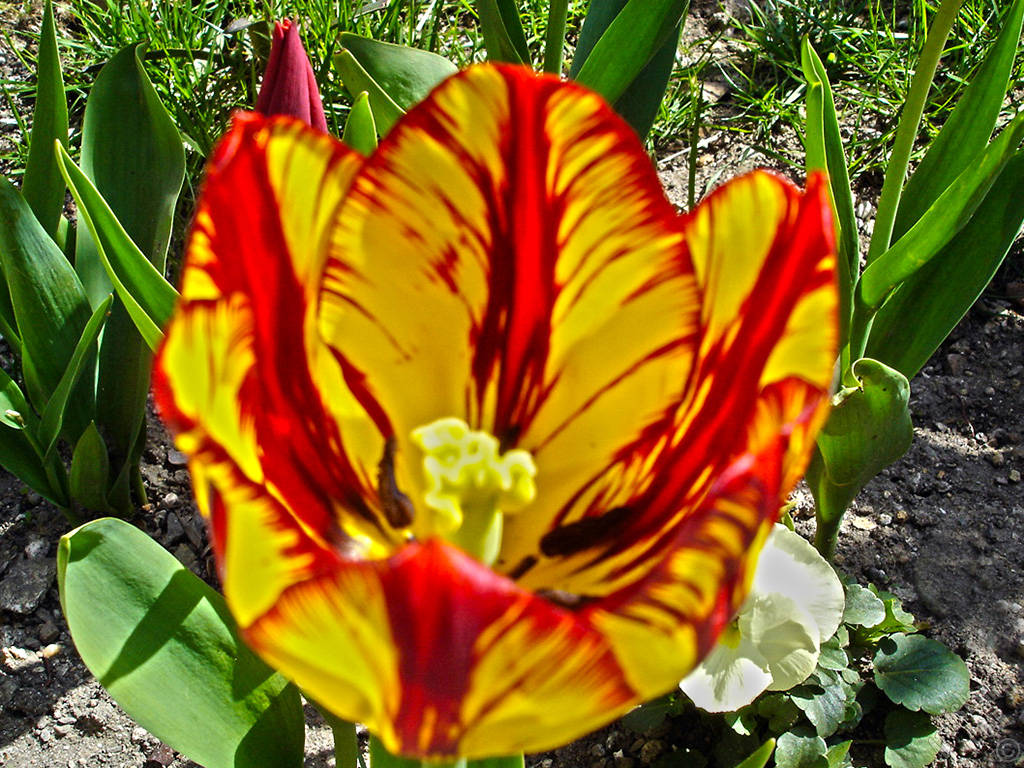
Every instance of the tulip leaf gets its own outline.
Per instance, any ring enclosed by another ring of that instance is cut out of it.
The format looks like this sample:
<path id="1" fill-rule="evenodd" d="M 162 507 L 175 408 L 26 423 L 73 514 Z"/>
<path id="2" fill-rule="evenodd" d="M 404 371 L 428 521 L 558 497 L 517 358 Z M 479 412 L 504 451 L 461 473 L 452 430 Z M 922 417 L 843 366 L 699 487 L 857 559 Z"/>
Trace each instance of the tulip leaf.
<path id="1" fill-rule="evenodd" d="M 87 100 L 82 132 L 82 172 L 89 178 L 129 237 L 159 274 L 163 273 L 174 212 L 184 177 L 184 150 L 181 136 L 146 74 L 141 58 L 146 46 L 134 43 L 115 54 L 101 70 Z M 96 420 L 110 448 L 112 463 L 118 470 L 128 459 L 142 425 L 150 381 L 150 348 L 136 328 L 130 311 L 119 299 L 114 302 L 100 345 L 96 389 Z M 114 288 L 99 252 L 102 245 L 86 227 L 78 236 L 76 264 L 93 306 Z"/>
<path id="2" fill-rule="evenodd" d="M 108 514 L 113 511 L 107 501 L 106 490 L 109 486 L 109 465 L 108 450 L 94 422 L 90 423 L 77 442 L 73 452 L 70 475 L 70 486 L 72 497 L 85 508 L 99 513 Z"/>
<path id="3" fill-rule="evenodd" d="M 1024 23 L 1024 0 L 1016 0 L 1003 19 L 1004 26 L 981 66 L 971 77 L 968 85 L 956 106 L 933 141 L 924 157 L 904 188 L 894 226 L 893 237 L 897 239 L 913 226 L 949 185 L 972 164 L 986 145 L 995 127 L 1007 92 Z"/>
<path id="4" fill-rule="evenodd" d="M 20 193 L 5 178 L 0 178 L 0 257 L 7 280 L 17 327 L 21 333 L 23 367 L 30 401 L 41 411 L 63 377 L 91 313 L 84 289 L 73 267 L 42 227 Z M 90 419 L 93 407 L 92 390 L 83 383 L 73 399 L 74 407 L 68 427 L 70 440 L 75 441 Z"/>
<path id="5" fill-rule="evenodd" d="M 58 575 L 62 608 L 81 658 L 127 714 L 165 743 L 208 768 L 298 768 L 303 763 L 304 723 L 298 690 L 269 668 L 242 643 L 223 598 L 141 531 L 120 519 L 104 518 L 75 529 L 61 539 L 58 555 Z"/>
<path id="6" fill-rule="evenodd" d="M 445 58 L 431 52 L 410 47 L 377 41 L 346 32 L 341 34 L 340 41 L 343 48 L 351 53 L 364 70 L 401 109 L 407 110 L 424 99 L 438 84 L 458 71 L 457 66 Z"/>
<path id="7" fill-rule="evenodd" d="M 868 341 L 866 354 L 887 364 L 911 378 L 918 372 L 981 294 L 1001 264 L 1024 224 L 1024 207 L 1019 203 L 1024 197 L 1024 149 L 1008 162 L 971 220 L 935 257 L 907 279 L 883 305 L 875 316 Z"/>
<path id="8" fill-rule="evenodd" d="M 368 93 L 364 91 L 355 99 L 346 122 L 342 139 L 347 146 L 365 156 L 372 154 L 377 145 L 377 132 L 369 102 Z"/>
<path id="9" fill-rule="evenodd" d="M 82 131 L 82 171 L 92 182 L 131 239 L 162 274 L 164 266 L 174 210 L 184 177 L 185 164 L 183 142 L 173 121 L 162 104 L 142 65 L 141 57 L 145 50 L 144 44 L 133 44 L 116 53 L 100 71 L 87 101 Z M 76 257 L 76 267 L 94 305 L 103 300 L 112 288 L 90 232 L 79 232 Z"/>
<path id="10" fill-rule="evenodd" d="M 57 458 L 55 452 L 67 406 L 73 389 L 81 378 L 87 363 L 92 359 L 98 336 L 106 321 L 113 298 L 111 294 L 95 309 L 86 326 L 63 375 L 43 411 L 38 436 L 45 453 L 43 463 L 49 463 L 52 459 Z"/>
<path id="11" fill-rule="evenodd" d="M 942 743 L 936 728 L 928 714 L 924 712 L 912 712 L 901 708 L 887 713 L 884 729 L 886 744 L 884 756 L 886 764 L 892 768 L 923 768 L 932 762 L 940 750 Z"/>
<path id="12" fill-rule="evenodd" d="M 39 423 L 38 418 L 15 381 L 0 368 L 0 465 L 16 476 L 34 490 L 58 506 L 64 508 L 69 507 L 69 500 L 58 483 L 53 483 L 42 460 L 42 452 L 35 437 Z M 54 466 L 51 471 L 60 472 Z"/>
<path id="13" fill-rule="evenodd" d="M 897 634 L 882 640 L 873 658 L 875 683 L 892 701 L 914 711 L 923 711 L 933 715 L 956 711 L 966 703 L 969 695 L 970 674 L 964 661 L 943 644 L 920 635 Z"/>
<path id="14" fill-rule="evenodd" d="M 65 187 L 52 148 L 55 140 L 67 147 L 68 139 L 68 111 L 58 52 L 52 2 L 48 0 L 45 4 L 37 58 L 37 83 L 29 150 L 21 192 L 46 232 L 55 239 L 64 205 Z"/>
<path id="15" fill-rule="evenodd" d="M 1024 136 L 1024 114 L 1020 114 L 1003 131 L 945 191 L 909 231 L 897 242 L 868 266 L 863 273 L 858 289 L 862 300 L 869 308 L 878 308 L 900 284 L 916 272 L 940 251 L 968 222 L 983 201 L 1005 166 L 1014 155 Z"/>
<path id="16" fill-rule="evenodd" d="M 678 44 L 685 12 L 686 2 L 678 24 L 667 36 L 659 47 L 649 54 L 647 60 L 612 105 L 616 110 L 634 129 L 641 139 L 645 139 L 657 115 L 674 66 Z M 602 37 L 624 9 L 628 0 L 592 0 L 580 34 L 580 38 L 570 70 L 570 78 L 578 79 L 585 63 Z M 629 45 L 635 45 L 636 41 L 631 40 Z"/>
<path id="17" fill-rule="evenodd" d="M 807 481 L 814 497 L 819 518 L 819 537 L 824 523 L 837 526 L 850 503 L 863 487 L 883 469 L 904 454 L 911 444 L 913 432 L 908 405 L 910 390 L 908 381 L 902 374 L 875 360 L 864 358 L 853 364 L 852 372 L 858 382 L 857 386 L 843 388 L 833 399 L 834 408 L 817 439 L 816 449 L 807 473 Z"/>
<path id="18" fill-rule="evenodd" d="M 689 0 L 629 0 L 623 7 L 618 0 L 606 0 L 599 11 L 596 0 L 584 24 L 584 31 L 589 23 L 597 24 L 595 31 L 600 30 L 599 38 L 580 64 L 575 58 L 569 75 L 574 79 L 599 93 L 610 103 L 615 103 L 627 90 L 648 63 L 677 30 L 689 6 Z M 592 13 L 599 13 L 591 23 Z M 606 22 L 609 15 L 614 18 Z"/>
<path id="19" fill-rule="evenodd" d="M 807 85 L 807 172 L 826 171 L 830 180 L 830 195 L 834 213 L 839 251 L 838 269 L 840 310 L 840 331 L 841 347 L 848 342 L 851 317 L 853 288 L 859 271 L 860 249 L 850 178 L 831 87 L 823 64 L 806 36 L 802 46 L 802 66 Z"/>
<path id="20" fill-rule="evenodd" d="M 531 59 L 528 44 L 516 4 L 514 0 L 477 0 L 474 4 L 480 21 L 481 31 L 490 61 L 505 62 L 530 65 Z"/>
<path id="21" fill-rule="evenodd" d="M 376 80 L 368 74 L 361 64 L 349 50 L 341 50 L 333 59 L 334 65 L 338 69 L 345 87 L 353 98 L 365 91 L 368 95 L 370 106 L 379 135 L 385 136 L 405 112 L 398 106 Z"/>
<path id="22" fill-rule="evenodd" d="M 139 331 L 151 350 L 155 350 L 163 336 L 161 329 L 171 317 L 178 293 L 138 248 L 92 183 L 61 147 L 57 147 L 61 170 L 79 206 L 79 212 L 93 239 L 96 251 L 113 286 Z"/>
<path id="23" fill-rule="evenodd" d="M 776 746 L 776 740 L 770 738 L 763 743 L 760 747 L 739 763 L 735 768 L 764 768 L 774 751 Z"/>

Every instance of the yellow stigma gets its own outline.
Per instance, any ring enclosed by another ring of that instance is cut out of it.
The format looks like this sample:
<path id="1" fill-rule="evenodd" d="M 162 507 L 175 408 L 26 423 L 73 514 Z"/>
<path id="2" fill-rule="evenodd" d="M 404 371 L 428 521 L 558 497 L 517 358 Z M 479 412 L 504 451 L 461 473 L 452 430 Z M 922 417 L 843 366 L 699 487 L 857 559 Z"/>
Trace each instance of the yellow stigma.
<path id="1" fill-rule="evenodd" d="M 427 507 L 435 511 L 433 530 L 487 565 L 493 565 L 500 549 L 503 513 L 518 511 L 534 499 L 536 467 L 529 452 L 517 448 L 499 456 L 499 442 L 487 432 L 471 430 L 465 422 L 455 418 L 444 418 L 412 431 L 412 440 L 423 450 L 423 465 L 427 488 L 424 500 Z"/>

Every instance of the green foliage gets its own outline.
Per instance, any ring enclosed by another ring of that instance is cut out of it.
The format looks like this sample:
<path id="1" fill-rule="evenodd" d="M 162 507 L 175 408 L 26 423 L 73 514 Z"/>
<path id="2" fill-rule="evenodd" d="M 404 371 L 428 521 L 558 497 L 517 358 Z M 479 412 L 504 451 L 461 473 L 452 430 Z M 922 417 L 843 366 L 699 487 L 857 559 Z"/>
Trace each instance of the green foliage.
<path id="1" fill-rule="evenodd" d="M 189 571 L 145 533 L 122 521 L 105 517 L 81 527 L 62 537 L 58 554 L 58 573 L 62 609 L 82 660 L 127 713 L 164 742 L 208 768 L 285 768 L 303 765 L 304 722 L 298 689 L 270 669 L 242 642 L 223 598 Z"/>
<path id="2" fill-rule="evenodd" d="M 955 711 L 966 703 L 969 692 L 969 673 L 964 662 L 943 645 L 931 639 L 915 635 L 894 634 L 881 642 L 874 656 L 875 682 L 889 698 L 911 710 L 937 714 Z"/>

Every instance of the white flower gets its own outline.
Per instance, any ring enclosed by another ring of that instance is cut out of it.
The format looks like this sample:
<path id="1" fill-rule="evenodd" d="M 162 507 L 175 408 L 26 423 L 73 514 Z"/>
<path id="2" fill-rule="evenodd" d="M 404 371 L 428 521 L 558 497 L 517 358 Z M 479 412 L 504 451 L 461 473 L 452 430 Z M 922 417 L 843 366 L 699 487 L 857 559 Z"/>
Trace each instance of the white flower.
<path id="1" fill-rule="evenodd" d="M 787 690 L 804 681 L 816 667 L 821 644 L 835 633 L 841 620 L 845 604 L 844 590 L 833 569 L 808 542 L 782 525 L 776 524 L 766 543 L 757 565 L 749 597 L 714 649 L 694 671 L 680 683 L 680 688 L 696 705 L 709 712 L 734 711 L 750 703 L 765 690 Z"/>

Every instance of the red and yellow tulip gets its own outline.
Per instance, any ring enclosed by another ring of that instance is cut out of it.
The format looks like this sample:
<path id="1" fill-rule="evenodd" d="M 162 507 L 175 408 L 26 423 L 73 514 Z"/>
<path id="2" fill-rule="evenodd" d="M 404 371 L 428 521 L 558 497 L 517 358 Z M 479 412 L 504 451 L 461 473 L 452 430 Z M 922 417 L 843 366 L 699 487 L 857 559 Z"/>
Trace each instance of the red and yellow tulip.
<path id="1" fill-rule="evenodd" d="M 159 355 L 155 381 L 160 406 L 190 464 L 198 504 L 208 517 L 226 598 L 247 641 L 262 657 L 340 717 L 365 723 L 392 753 L 427 757 L 500 755 L 551 748 L 600 726 L 645 700 L 674 688 L 708 650 L 743 600 L 758 552 L 783 500 L 803 471 L 825 414 L 838 336 L 833 241 L 824 178 L 811 178 L 806 194 L 765 171 L 726 184 L 686 217 L 674 212 L 636 136 L 598 97 L 580 87 L 518 68 L 479 66 L 453 77 L 406 115 L 369 159 L 291 119 L 241 115 L 212 158 L 188 249 L 180 305 Z"/>

